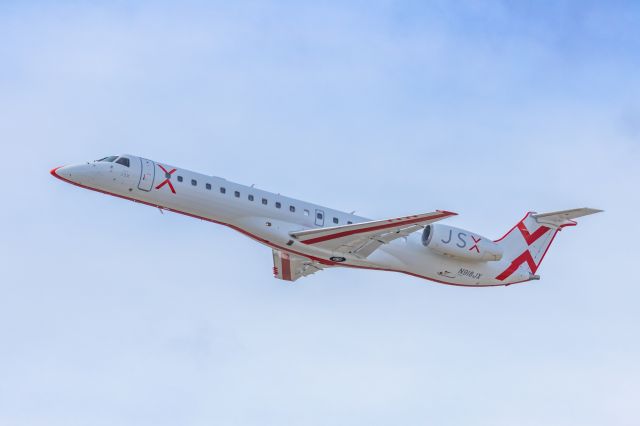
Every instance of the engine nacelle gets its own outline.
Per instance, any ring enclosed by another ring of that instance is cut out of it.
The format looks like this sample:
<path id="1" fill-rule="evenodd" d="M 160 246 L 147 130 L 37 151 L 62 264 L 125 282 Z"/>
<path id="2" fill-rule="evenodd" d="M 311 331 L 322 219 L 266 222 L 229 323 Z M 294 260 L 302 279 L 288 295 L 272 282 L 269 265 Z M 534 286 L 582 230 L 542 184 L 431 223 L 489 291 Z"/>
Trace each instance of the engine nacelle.
<path id="1" fill-rule="evenodd" d="M 422 239 L 422 244 L 437 253 L 442 255 L 466 259 L 482 261 L 497 261 L 501 259 L 503 255 L 502 249 L 494 242 L 486 238 L 462 229 L 440 224 L 432 224 L 427 226 L 423 232 Z"/>

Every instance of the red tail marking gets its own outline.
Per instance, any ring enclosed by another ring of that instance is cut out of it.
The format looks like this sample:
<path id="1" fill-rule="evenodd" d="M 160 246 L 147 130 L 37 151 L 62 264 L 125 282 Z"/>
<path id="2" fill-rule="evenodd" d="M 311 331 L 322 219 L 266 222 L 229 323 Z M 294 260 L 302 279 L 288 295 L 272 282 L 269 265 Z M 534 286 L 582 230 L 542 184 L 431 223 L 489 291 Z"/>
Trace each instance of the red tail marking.
<path id="1" fill-rule="evenodd" d="M 510 276 L 525 262 L 530 266 L 531 273 L 535 273 L 538 267 L 535 262 L 529 250 L 527 248 L 522 254 L 513 260 L 509 267 L 496 277 L 497 280 L 503 281 Z M 536 241 L 550 230 L 550 228 L 545 226 L 540 226 L 537 230 L 532 233 L 529 232 L 524 223 L 524 219 L 516 225 L 519 231 L 520 231 L 528 246 L 530 246 Z"/>
<path id="2" fill-rule="evenodd" d="M 480 253 L 479 246 L 478 248 L 477 242 L 478 244 L 481 240 L 481 238 L 478 238 L 476 241 L 476 238 L 472 235 L 471 237 L 475 244 L 468 250 L 470 251 L 474 249 L 479 253 Z"/>
<path id="3" fill-rule="evenodd" d="M 158 190 L 164 186 L 164 185 L 168 185 L 170 189 L 173 194 L 177 194 L 170 180 L 171 176 L 176 170 L 175 168 L 170 171 L 167 171 L 162 165 L 158 164 L 158 165 L 162 170 L 165 173 L 166 179 L 158 185 L 157 185 L 155 189 Z"/>
<path id="4" fill-rule="evenodd" d="M 530 234 L 523 221 L 521 221 L 517 226 L 525 240 L 529 246 L 532 244 L 549 230 L 550 228 L 543 226 L 539 227 L 533 234 Z"/>
<path id="5" fill-rule="evenodd" d="M 509 267 L 499 275 L 495 278 L 498 280 L 503 281 L 514 273 L 523 263 L 527 262 L 530 268 L 532 273 L 535 273 L 537 269 L 537 266 L 529 251 L 525 250 L 521 255 L 514 259 Z"/>

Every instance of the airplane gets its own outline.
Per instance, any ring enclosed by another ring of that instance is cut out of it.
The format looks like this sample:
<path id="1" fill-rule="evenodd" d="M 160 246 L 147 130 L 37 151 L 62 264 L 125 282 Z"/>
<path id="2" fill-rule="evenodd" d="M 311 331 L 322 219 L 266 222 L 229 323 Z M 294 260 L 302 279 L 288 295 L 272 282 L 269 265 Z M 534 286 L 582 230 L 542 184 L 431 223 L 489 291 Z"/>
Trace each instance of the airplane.
<path id="1" fill-rule="evenodd" d="M 80 187 L 177 213 L 229 227 L 272 249 L 274 278 L 292 282 L 330 267 L 345 267 L 398 272 L 443 284 L 474 287 L 505 286 L 540 279 L 536 273 L 556 235 L 564 228 L 577 225 L 573 219 L 603 211 L 590 208 L 582 208 L 546 213 L 529 212 L 501 238 L 493 241 L 477 233 L 444 224 L 439 222 L 457 214 L 446 210 L 439 210 L 402 217 L 374 220 L 232 182 L 222 178 L 198 173 L 133 155 L 124 154 L 109 156 L 87 163 L 57 167 L 49 171 L 55 178 Z"/>

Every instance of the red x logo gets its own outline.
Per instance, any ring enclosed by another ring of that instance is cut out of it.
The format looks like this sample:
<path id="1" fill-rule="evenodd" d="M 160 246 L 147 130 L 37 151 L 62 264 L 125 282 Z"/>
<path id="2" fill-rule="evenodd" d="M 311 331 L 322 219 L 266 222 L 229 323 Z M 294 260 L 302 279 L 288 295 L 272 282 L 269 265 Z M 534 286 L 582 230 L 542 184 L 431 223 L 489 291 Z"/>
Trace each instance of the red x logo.
<path id="1" fill-rule="evenodd" d="M 161 188 L 165 185 L 168 185 L 170 189 L 173 194 L 177 194 L 171 182 L 171 176 L 176 170 L 175 168 L 170 171 L 167 171 L 162 165 L 158 164 L 158 165 L 162 170 L 165 174 L 166 179 L 157 186 L 156 187 L 157 190 Z"/>
<path id="2" fill-rule="evenodd" d="M 514 273 L 522 264 L 527 263 L 533 275 L 536 271 L 538 266 L 535 262 L 529 250 L 527 248 L 522 254 L 513 260 L 509 267 L 496 277 L 497 280 L 503 281 Z M 549 227 L 541 226 L 534 232 L 530 233 L 526 227 L 523 220 L 516 226 L 521 233 L 527 245 L 530 246 L 536 242 L 541 237 L 547 233 L 550 229 Z"/>
<path id="3" fill-rule="evenodd" d="M 481 241 L 481 240 L 480 236 L 476 241 L 476 238 L 472 235 L 471 237 L 473 240 L 475 244 L 468 250 L 471 251 L 474 249 L 475 249 L 479 254 L 480 252 L 479 248 L 477 244 Z"/>

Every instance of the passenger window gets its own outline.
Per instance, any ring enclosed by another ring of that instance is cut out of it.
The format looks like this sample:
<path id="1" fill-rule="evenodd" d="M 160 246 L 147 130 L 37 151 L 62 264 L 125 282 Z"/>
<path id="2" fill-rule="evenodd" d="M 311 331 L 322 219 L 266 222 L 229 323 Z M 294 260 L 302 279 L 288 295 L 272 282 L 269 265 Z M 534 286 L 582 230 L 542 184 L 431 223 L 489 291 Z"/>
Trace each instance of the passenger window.
<path id="1" fill-rule="evenodd" d="M 240 193 L 239 191 L 235 191 L 234 194 L 234 195 L 236 198 L 240 198 Z"/>
<path id="2" fill-rule="evenodd" d="M 333 223 L 338 224 L 339 222 L 338 218 L 334 217 L 333 219 Z"/>
<path id="3" fill-rule="evenodd" d="M 263 205 L 267 205 L 268 204 L 268 200 L 266 198 L 262 198 L 262 203 Z"/>
<path id="4" fill-rule="evenodd" d="M 212 187 L 210 183 L 206 183 L 206 185 L 205 185 L 207 190 L 211 190 Z"/>
<path id="5" fill-rule="evenodd" d="M 226 188 L 224 187 L 220 187 L 220 193 L 225 194 L 226 192 Z"/>
<path id="6" fill-rule="evenodd" d="M 281 208 L 281 204 L 280 202 L 276 202 L 275 205 L 275 207 L 279 209 Z"/>
<path id="7" fill-rule="evenodd" d="M 248 194 L 248 200 L 250 201 L 254 201 L 254 196 L 250 194 L 249 196 Z"/>
<path id="8" fill-rule="evenodd" d="M 197 181 L 194 179 L 192 179 L 191 182 L 192 186 L 197 186 Z"/>
<path id="9" fill-rule="evenodd" d="M 178 176 L 177 178 L 178 182 L 183 182 L 183 178 L 182 176 Z"/>
<path id="10" fill-rule="evenodd" d="M 304 210 L 304 214 L 305 216 L 309 216 L 310 214 L 309 210 L 305 209 Z"/>
<path id="11" fill-rule="evenodd" d="M 291 205 L 289 207 L 290 212 L 295 212 L 295 206 Z"/>
<path id="12" fill-rule="evenodd" d="M 120 157 L 116 162 L 117 163 L 127 167 L 130 167 L 130 162 L 129 158 L 124 157 Z"/>
<path id="13" fill-rule="evenodd" d="M 351 221 L 347 221 L 347 224 L 353 224 L 353 222 Z"/>
<path id="14" fill-rule="evenodd" d="M 317 219 L 321 219 L 323 218 L 323 214 L 319 212 L 318 211 L 316 215 Z"/>

